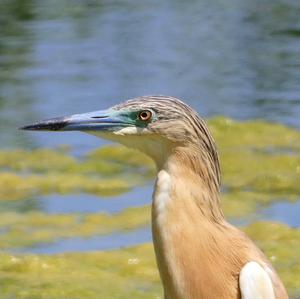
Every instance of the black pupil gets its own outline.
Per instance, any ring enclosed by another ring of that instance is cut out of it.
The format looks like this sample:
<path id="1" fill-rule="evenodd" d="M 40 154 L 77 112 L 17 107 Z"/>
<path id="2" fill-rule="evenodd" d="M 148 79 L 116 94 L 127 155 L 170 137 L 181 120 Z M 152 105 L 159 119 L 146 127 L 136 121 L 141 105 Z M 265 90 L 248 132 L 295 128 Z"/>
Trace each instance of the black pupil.
<path id="1" fill-rule="evenodd" d="M 141 113 L 141 117 L 144 119 L 148 118 L 149 114 L 148 116 L 148 112 L 144 111 L 146 112 L 143 112 Z"/>

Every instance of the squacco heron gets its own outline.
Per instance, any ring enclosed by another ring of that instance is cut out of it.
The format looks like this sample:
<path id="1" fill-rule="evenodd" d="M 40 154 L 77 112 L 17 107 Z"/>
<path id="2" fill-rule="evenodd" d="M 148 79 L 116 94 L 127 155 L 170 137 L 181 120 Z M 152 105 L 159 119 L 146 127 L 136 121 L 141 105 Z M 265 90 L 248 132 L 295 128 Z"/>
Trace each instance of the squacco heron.
<path id="1" fill-rule="evenodd" d="M 215 143 L 205 123 L 194 110 L 178 99 L 166 96 L 146 96 L 133 99 L 106 110 L 45 120 L 22 128 L 26 130 L 69 131 L 82 131 L 135 148 L 147 154 L 155 161 L 157 168 L 157 177 L 154 188 L 152 206 L 152 231 L 157 263 L 164 289 L 165 299 L 284 299 L 289 297 L 280 279 L 268 259 L 244 233 L 228 223 L 225 219 L 220 206 L 220 167 Z"/>

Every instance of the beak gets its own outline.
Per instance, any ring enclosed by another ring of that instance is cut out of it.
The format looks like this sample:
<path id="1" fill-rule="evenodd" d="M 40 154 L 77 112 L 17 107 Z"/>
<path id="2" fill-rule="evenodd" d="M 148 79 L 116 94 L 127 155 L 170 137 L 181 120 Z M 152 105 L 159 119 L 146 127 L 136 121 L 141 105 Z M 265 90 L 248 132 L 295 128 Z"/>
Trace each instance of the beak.
<path id="1" fill-rule="evenodd" d="M 118 114 L 118 112 L 112 109 L 104 110 L 87 113 L 55 118 L 50 119 L 34 123 L 35 124 L 25 126 L 20 128 L 22 130 L 45 131 L 111 131 L 117 127 L 129 126 L 130 124 L 125 122 L 123 116 Z"/>

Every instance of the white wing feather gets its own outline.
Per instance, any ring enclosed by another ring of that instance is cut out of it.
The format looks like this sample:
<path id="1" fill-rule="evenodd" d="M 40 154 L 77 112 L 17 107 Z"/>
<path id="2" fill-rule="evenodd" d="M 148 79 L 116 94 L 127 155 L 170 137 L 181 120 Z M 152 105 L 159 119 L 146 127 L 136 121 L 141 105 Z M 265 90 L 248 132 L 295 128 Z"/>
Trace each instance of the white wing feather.
<path id="1" fill-rule="evenodd" d="M 272 283 L 270 277 L 263 267 L 256 262 L 251 261 L 246 264 L 242 269 L 239 276 L 239 283 L 242 299 L 275 299 L 275 296 Z"/>

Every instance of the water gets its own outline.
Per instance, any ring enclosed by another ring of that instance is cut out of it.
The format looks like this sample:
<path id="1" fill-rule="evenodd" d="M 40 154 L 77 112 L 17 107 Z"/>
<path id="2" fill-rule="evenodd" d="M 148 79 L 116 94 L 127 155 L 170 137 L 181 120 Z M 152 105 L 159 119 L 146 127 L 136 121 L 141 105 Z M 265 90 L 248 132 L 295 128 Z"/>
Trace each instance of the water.
<path id="1" fill-rule="evenodd" d="M 299 127 L 300 100 L 299 96 L 300 82 L 300 4 L 298 0 L 280 1 L 197 1 L 182 2 L 178 1 L 105 1 L 76 1 L 71 7 L 67 1 L 14 1 L 0 0 L 0 66 L 1 70 L 0 89 L 1 147 L 19 147 L 54 146 L 66 142 L 83 151 L 99 145 L 97 138 L 70 133 L 62 135 L 17 133 L 16 127 L 36 120 L 59 115 L 105 108 L 128 98 L 148 94 L 168 94 L 182 98 L 197 109 L 203 116 L 226 115 L 237 119 L 260 118 L 282 122 Z"/>
<path id="2" fill-rule="evenodd" d="M 76 251 L 76 252 L 115 249 L 132 246 L 146 242 L 151 242 L 152 238 L 150 227 L 143 227 L 125 232 L 115 232 L 110 234 L 81 238 L 77 237 L 58 240 L 49 244 L 37 244 L 33 247 L 21 248 L 12 251 L 16 252 L 39 254 L 52 254 Z M 110 203 L 104 204 L 97 198 L 93 199 L 88 196 L 76 196 L 72 195 L 68 200 L 72 199 L 71 204 L 65 205 L 56 203 L 62 199 L 56 196 L 52 199 L 48 197 L 41 202 L 47 202 L 46 207 L 50 213 L 82 212 L 81 213 L 103 211 L 112 213 L 122 211 L 122 207 L 138 206 L 140 202 L 133 205 L 132 201 L 125 200 L 123 195 L 122 200 L 118 200 L 114 209 L 115 204 Z M 243 218 L 231 219 L 230 222 L 235 225 L 241 226 L 245 226 L 256 220 L 266 220 L 284 223 L 293 227 L 300 227 L 299 213 L 300 209 L 300 201 L 292 203 L 286 202 L 273 203 L 270 207 L 263 209 L 256 214 L 251 214 Z M 104 211 L 103 207 L 108 207 Z M 85 205 L 86 209 L 83 208 Z"/>
<path id="3" fill-rule="evenodd" d="M 298 202 L 281 202 L 273 203 L 270 207 L 263 209 L 260 213 L 260 214 L 263 219 L 268 219 L 274 221 L 286 223 L 292 227 L 300 227 L 299 210 L 300 212 L 300 201 L 296 201 Z"/>
<path id="4" fill-rule="evenodd" d="M 102 250 L 109 250 L 132 246 L 151 241 L 151 232 L 149 227 L 146 228 L 142 228 L 135 230 L 129 231 L 125 233 L 113 233 L 108 235 L 100 236 L 95 236 L 88 238 L 71 238 L 66 240 L 62 240 L 49 244 L 43 244 L 37 245 L 32 248 L 23 248 L 12 251 L 18 254 L 18 252 L 34 254 L 53 254 L 71 252 L 82 252 Z"/>
<path id="5" fill-rule="evenodd" d="M 21 148 L 56 147 L 62 144 L 70 145 L 75 155 L 81 155 L 105 143 L 93 136 L 76 133 L 31 133 L 16 131 L 17 127 L 43 118 L 103 109 L 129 98 L 149 94 L 167 94 L 181 98 L 198 110 L 205 117 L 224 115 L 241 120 L 258 118 L 287 124 L 300 128 L 300 4 L 299 0 L 209 1 L 102 1 L 96 0 L 76 1 L 70 5 L 68 1 L 0 0 L 0 148 Z M 120 202 L 132 194 L 127 194 L 116 201 L 89 200 L 90 206 L 86 205 L 81 195 L 68 203 L 61 196 L 55 195 L 37 200 L 32 199 L 29 204 L 48 213 L 67 213 L 78 211 L 85 213 L 102 210 L 115 212 L 125 208 Z M 19 211 L 26 211 L 26 207 L 17 205 L 10 208 Z M 151 186 L 142 191 L 151 198 Z M 126 206 L 137 205 L 137 200 L 127 202 Z M 271 215 L 277 215 L 278 208 L 274 209 Z M 113 248 L 108 243 L 101 248 Z"/>
<path id="6" fill-rule="evenodd" d="M 152 186 L 149 185 L 141 187 L 136 187 L 131 191 L 121 195 L 112 197 L 100 197 L 96 195 L 88 194 L 69 194 L 65 195 L 53 194 L 18 200 L 10 201 L 0 201 L 0 212 L 8 212 L 15 211 L 23 213 L 35 211 L 41 211 L 48 214 L 57 214 L 80 213 L 84 214 L 93 213 L 105 213 L 116 214 L 128 208 L 149 205 L 151 201 L 151 192 Z"/>

